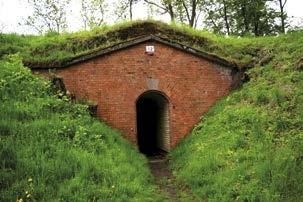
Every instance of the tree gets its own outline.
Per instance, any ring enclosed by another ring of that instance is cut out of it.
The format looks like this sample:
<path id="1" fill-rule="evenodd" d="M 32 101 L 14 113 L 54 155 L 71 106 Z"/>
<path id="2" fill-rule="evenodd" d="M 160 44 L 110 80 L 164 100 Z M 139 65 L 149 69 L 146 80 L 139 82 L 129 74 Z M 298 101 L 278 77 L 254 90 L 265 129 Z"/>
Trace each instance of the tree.
<path id="1" fill-rule="evenodd" d="M 230 33 L 230 25 L 228 13 L 229 13 L 228 11 L 231 6 L 230 5 L 229 3 L 228 5 L 228 1 L 224 0 L 222 0 L 223 8 L 223 13 L 225 26 L 228 36 Z"/>
<path id="2" fill-rule="evenodd" d="M 256 36 L 272 34 L 276 33 L 277 31 L 275 19 L 276 19 L 276 13 L 268 4 L 269 0 L 208 0 L 203 8 L 206 16 L 205 21 L 206 26 L 212 30 L 217 33 L 232 34 L 241 35 L 252 34 Z"/>
<path id="3" fill-rule="evenodd" d="M 205 2 L 205 7 L 204 5 L 203 10 L 205 13 L 205 17 L 204 21 L 207 27 L 209 27 L 216 33 L 224 33 L 228 34 L 228 35 L 232 33 L 232 29 L 234 22 L 234 18 L 232 17 L 234 13 L 233 6 L 233 2 L 229 0 L 210 0 Z"/>
<path id="4" fill-rule="evenodd" d="M 63 31 L 67 28 L 66 17 L 66 7 L 70 2 L 70 0 L 28 0 L 28 1 L 30 5 L 33 9 L 33 13 L 32 15 L 27 17 L 25 21 L 25 25 L 27 25 L 33 28 L 38 32 L 41 33 L 50 31 L 59 33 Z"/>
<path id="5" fill-rule="evenodd" d="M 107 7 L 107 5 L 104 0 L 81 0 L 81 9 L 80 13 L 82 18 L 84 28 L 86 31 L 88 27 L 89 28 L 92 29 L 101 25 L 104 23 L 104 19 Z"/>
<path id="6" fill-rule="evenodd" d="M 178 0 L 178 3 L 183 6 L 186 16 L 187 22 L 190 27 L 196 27 L 197 23 L 199 17 L 201 12 L 201 8 L 204 2 L 205 1 L 199 0 Z M 179 9 L 180 12 L 183 12 L 183 9 Z"/>
<path id="7" fill-rule="evenodd" d="M 152 6 L 155 6 L 158 10 L 158 12 L 162 15 L 168 13 L 170 17 L 172 23 L 173 22 L 175 21 L 175 16 L 174 5 L 176 1 L 172 0 L 162 0 L 158 1 L 152 0 L 144 0 L 146 3 Z"/>
<path id="8" fill-rule="evenodd" d="M 285 23 L 287 16 L 287 14 L 285 12 L 285 8 L 287 1 L 288 0 L 278 0 L 280 11 L 281 27 L 281 32 L 284 33 L 285 33 L 286 25 L 286 21 Z"/>
<path id="9" fill-rule="evenodd" d="M 170 15 L 171 21 L 175 21 L 176 20 L 182 23 L 185 23 L 192 27 L 196 27 L 198 19 L 199 19 L 202 9 L 201 9 L 204 2 L 204 0 L 143 0 L 147 3 L 152 6 L 154 6 L 158 8 L 160 14 L 164 14 L 168 13 Z"/>
<path id="10" fill-rule="evenodd" d="M 253 34 L 256 36 L 272 34 L 275 32 L 275 24 L 274 20 L 275 16 L 275 12 L 267 5 L 268 0 L 234 0 L 234 4 L 236 25 L 237 34 L 242 35 L 249 34 Z"/>
<path id="11" fill-rule="evenodd" d="M 141 0 L 120 0 L 116 6 L 115 13 L 118 17 L 118 19 L 125 19 L 129 18 L 131 21 L 133 18 L 133 6 Z"/>

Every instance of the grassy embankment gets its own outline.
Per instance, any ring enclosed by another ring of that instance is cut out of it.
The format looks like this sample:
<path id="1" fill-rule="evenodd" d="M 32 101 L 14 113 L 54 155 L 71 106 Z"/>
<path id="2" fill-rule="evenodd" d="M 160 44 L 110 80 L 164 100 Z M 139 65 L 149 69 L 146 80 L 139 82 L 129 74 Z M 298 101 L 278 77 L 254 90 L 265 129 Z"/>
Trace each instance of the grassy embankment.
<path id="1" fill-rule="evenodd" d="M 303 195 L 303 70 L 303 32 L 300 31 L 277 37 L 241 38 L 243 39 L 218 37 L 213 38 L 221 47 L 232 54 L 238 52 L 244 60 L 253 56 L 255 61 L 253 67 L 247 71 L 249 79 L 241 88 L 233 92 L 227 97 L 218 102 L 194 129 L 191 133 L 170 155 L 172 168 L 177 179 L 187 185 L 198 198 L 214 201 L 303 201 Z M 257 54 L 254 56 L 246 53 L 253 53 L 253 49 Z"/>
<path id="2" fill-rule="evenodd" d="M 79 104 L 72 104 L 66 96 L 61 99 L 51 91 L 49 82 L 32 75 L 30 70 L 24 67 L 19 59 L 15 57 L 0 60 L 0 147 L 0 201 L 16 201 L 17 199 L 25 201 L 131 201 L 153 201 L 161 198 L 157 194 L 147 167 L 145 158 L 137 152 L 133 145 L 122 139 L 118 131 L 112 129 L 90 116 L 85 105 Z"/>
<path id="3" fill-rule="evenodd" d="M 198 198 L 219 201 L 265 201 L 302 200 L 303 186 L 303 131 L 303 58 L 303 32 L 297 32 L 277 37 L 245 38 L 224 37 L 175 25 L 168 25 L 154 21 L 148 23 L 148 29 L 142 29 L 144 22 L 125 23 L 111 27 L 103 27 L 90 32 L 82 32 L 59 35 L 37 36 L 0 35 L 0 56 L 13 53 L 19 52 L 25 64 L 33 66 L 54 66 L 64 64 L 74 58 L 110 45 L 142 35 L 151 33 L 221 56 L 241 67 L 252 67 L 247 72 L 250 79 L 243 86 L 216 104 L 208 114 L 202 118 L 193 131 L 170 155 L 172 168 L 177 179 L 188 187 Z M 45 170 L 33 161 L 29 164 L 23 164 L 28 157 L 21 157 L 15 146 L 19 142 L 13 143 L 15 137 L 27 138 L 18 135 L 33 127 L 25 127 L 27 122 L 18 120 L 19 115 L 15 115 L 8 110 L 22 110 L 24 105 L 6 101 L 8 107 L 3 109 L 8 111 L 2 122 L 16 125 L 16 127 L 3 127 L 10 135 L 0 136 L 7 141 L 11 141 L 6 148 L 12 153 L 11 162 L 18 162 L 19 155 L 22 162 L 15 165 L 11 163 L 12 168 L 4 169 L 14 173 L 14 168 L 22 166 L 29 169 L 21 174 L 7 185 L 10 194 L 25 191 L 24 187 L 29 186 L 28 181 L 28 171 L 41 173 L 41 181 L 50 186 L 50 190 L 43 188 L 47 193 L 51 193 L 55 190 L 63 190 L 56 193 L 56 197 L 66 196 L 71 197 L 66 190 L 78 190 L 91 184 L 98 183 L 93 180 L 98 176 L 102 179 L 116 179 L 117 174 L 108 169 L 103 172 L 104 176 L 96 175 L 92 177 L 76 177 L 84 164 L 93 162 L 78 157 L 99 146 L 86 146 L 86 133 L 77 122 L 87 123 L 86 118 L 77 118 L 78 109 L 72 110 L 76 105 L 67 107 L 68 113 L 61 115 L 69 117 L 63 120 L 71 123 L 72 132 L 66 131 L 71 127 L 64 128 L 64 121 L 56 117 L 57 122 L 45 121 L 59 113 L 57 107 L 61 110 L 65 109 L 60 103 L 66 103 L 57 99 L 47 98 L 52 100 L 49 106 L 51 110 L 43 105 L 30 101 L 35 105 L 29 105 L 31 110 L 46 110 L 41 123 L 30 122 L 44 129 L 39 130 L 47 132 L 46 137 L 64 139 L 62 148 L 76 144 L 80 152 L 75 155 L 64 150 L 56 156 L 50 155 L 54 160 L 64 158 L 66 154 L 73 156 L 67 159 L 78 159 L 76 166 L 66 166 L 66 169 L 75 169 L 74 175 L 67 180 L 60 181 L 56 186 L 49 185 L 44 180 Z M 136 177 L 139 190 L 143 189 L 150 190 L 143 194 L 139 191 L 132 193 L 133 187 L 127 191 L 139 197 L 149 197 L 153 195 L 153 188 L 143 178 L 148 177 L 147 171 L 142 168 L 142 174 Z M 108 148 L 99 154 L 95 152 L 89 152 L 92 156 L 105 155 L 110 148 L 106 141 L 111 142 L 111 129 L 101 134 Z M 122 153 L 125 157 L 125 165 L 137 159 L 142 160 L 141 155 L 131 155 Z M 100 197 L 105 189 L 105 196 L 109 196 L 111 184 L 104 180 L 105 188 L 98 191 Z M 5 90 L 12 93 L 7 99 L 19 103 L 18 99 L 14 97 L 14 87 L 9 87 Z M 131 148 L 125 143 L 118 143 L 112 153 L 113 157 L 120 148 Z M 118 157 L 112 160 L 118 172 L 123 165 L 118 163 Z M 30 153 L 34 149 L 27 149 L 28 153 L 22 151 L 32 158 L 36 157 Z M 24 117 L 31 117 L 32 112 L 26 109 Z M 40 138 L 42 132 L 29 132 Z M 99 167 L 92 164 L 90 169 L 100 169 L 106 167 Z M 127 176 L 132 176 L 133 171 L 127 171 Z M 90 195 L 84 190 L 81 194 L 86 196 Z M 46 129 L 53 127 L 61 130 L 54 130 Z M 62 166 L 48 172 L 53 173 Z M 23 89 L 19 85 L 15 84 L 17 89 Z M 91 127 L 82 126 L 91 131 Z M 137 168 L 144 166 L 138 162 L 138 166 Z M 116 135 L 114 139 L 121 141 Z M 99 127 L 104 126 L 93 122 Z M 15 118 L 9 118 L 11 113 Z M 19 139 L 22 144 L 25 139 Z M 135 166 L 126 168 L 131 170 Z M 99 134 L 92 131 L 90 134 Z M 41 88 L 41 93 L 46 90 Z M 37 90 L 31 93 L 35 95 Z M 39 118 L 39 112 L 35 112 Z M 73 152 L 75 146 L 71 146 Z M 89 136 L 94 139 L 94 135 Z"/>

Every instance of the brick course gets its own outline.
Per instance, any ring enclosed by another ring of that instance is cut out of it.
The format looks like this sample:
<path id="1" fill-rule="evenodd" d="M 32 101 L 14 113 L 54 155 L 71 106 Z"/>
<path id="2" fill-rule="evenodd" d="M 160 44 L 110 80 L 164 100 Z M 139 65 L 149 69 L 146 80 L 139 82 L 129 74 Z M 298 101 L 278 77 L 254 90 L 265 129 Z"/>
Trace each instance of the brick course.
<path id="1" fill-rule="evenodd" d="M 147 91 L 152 90 L 159 91 L 166 95 L 169 101 L 169 105 L 171 140 L 171 149 L 194 128 L 193 127 L 215 102 L 223 96 L 227 95 L 233 84 L 233 69 L 220 66 L 207 60 L 189 53 L 155 41 L 146 42 L 124 49 L 112 52 L 102 56 L 63 68 L 55 70 L 55 74 L 63 78 L 67 90 L 78 97 L 96 101 L 98 104 L 97 116 L 103 121 L 120 130 L 125 138 L 136 144 L 137 143 L 136 124 L 136 101 L 140 95 Z M 148 45 L 155 45 L 155 52 L 153 56 L 147 55 L 144 48 Z M 39 74 L 48 74 L 48 70 L 40 69 L 32 70 Z"/>

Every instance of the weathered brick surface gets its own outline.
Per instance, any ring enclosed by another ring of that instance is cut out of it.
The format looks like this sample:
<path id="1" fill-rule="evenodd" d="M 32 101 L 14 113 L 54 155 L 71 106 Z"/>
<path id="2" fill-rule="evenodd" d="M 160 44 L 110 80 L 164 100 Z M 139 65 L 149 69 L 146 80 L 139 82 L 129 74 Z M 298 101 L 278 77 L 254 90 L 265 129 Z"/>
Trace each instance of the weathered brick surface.
<path id="1" fill-rule="evenodd" d="M 98 117 L 112 126 L 121 130 L 123 135 L 133 143 L 137 143 L 136 126 L 136 100 L 143 93 L 150 90 L 156 90 L 161 92 L 167 96 L 169 100 L 170 128 L 171 134 L 171 147 L 173 148 L 184 136 L 190 132 L 193 127 L 199 120 L 202 115 L 220 98 L 228 94 L 232 84 L 232 73 L 231 69 L 219 66 L 204 59 L 185 52 L 157 42 L 146 42 L 135 46 L 121 50 L 78 64 L 68 67 L 56 70 L 56 74 L 63 77 L 66 88 L 77 97 L 97 101 L 98 105 Z M 155 54 L 152 56 L 145 54 L 145 45 L 155 45 Z M 49 70 L 34 70 L 38 73 L 43 74 L 47 74 Z"/>

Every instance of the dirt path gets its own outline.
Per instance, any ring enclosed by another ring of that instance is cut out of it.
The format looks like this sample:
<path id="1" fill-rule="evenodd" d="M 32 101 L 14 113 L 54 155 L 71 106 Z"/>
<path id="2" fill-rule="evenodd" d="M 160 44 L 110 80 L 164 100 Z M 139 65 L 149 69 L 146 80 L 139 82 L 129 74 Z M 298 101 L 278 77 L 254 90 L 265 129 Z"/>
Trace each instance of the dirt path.
<path id="1" fill-rule="evenodd" d="M 177 192 L 177 188 L 175 184 L 175 180 L 168 166 L 168 162 L 164 155 L 160 155 L 159 156 L 149 157 L 149 165 L 151 172 L 155 179 L 156 184 L 159 186 L 159 190 L 164 194 L 168 196 L 167 197 L 173 201 L 180 201 Z"/>
<path id="2" fill-rule="evenodd" d="M 159 191 L 167 197 L 167 201 L 180 202 L 184 202 L 182 201 L 189 202 L 194 201 L 194 202 L 198 201 L 202 201 L 195 197 L 193 193 L 184 186 L 178 183 L 172 174 L 169 168 L 168 161 L 165 154 L 159 154 L 159 155 L 148 157 L 150 170 L 155 179 L 155 181 L 159 188 Z"/>

